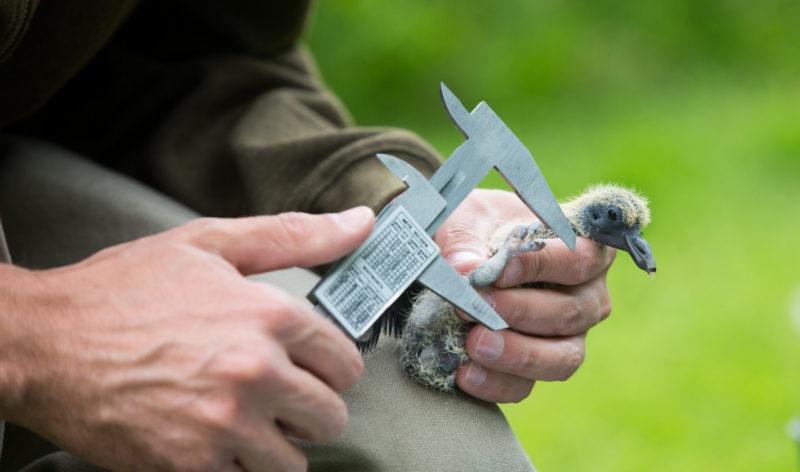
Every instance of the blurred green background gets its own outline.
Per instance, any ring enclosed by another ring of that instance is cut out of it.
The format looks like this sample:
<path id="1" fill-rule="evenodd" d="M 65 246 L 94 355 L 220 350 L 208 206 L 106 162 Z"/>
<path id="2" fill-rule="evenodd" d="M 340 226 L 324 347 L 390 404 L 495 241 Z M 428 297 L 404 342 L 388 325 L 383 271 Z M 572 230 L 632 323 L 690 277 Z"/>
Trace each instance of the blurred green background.
<path id="1" fill-rule="evenodd" d="M 447 118 L 438 98 L 438 82 L 443 79 L 469 108 L 484 98 L 530 148 L 558 197 L 573 195 L 592 183 L 611 181 L 636 187 L 651 198 L 654 222 L 645 232 L 658 260 L 659 275 L 652 280 L 636 269 L 626 254 L 621 254 L 609 278 L 615 314 L 589 334 L 587 362 L 568 383 L 538 383 L 531 399 L 504 408 L 524 447 L 541 470 L 797 470 L 797 447 L 787 438 L 785 424 L 800 408 L 800 150 L 800 2 L 794 1 L 536 1 L 433 1 L 375 2 L 348 0 L 326 0 L 319 4 L 307 38 L 327 81 L 362 125 L 395 125 L 416 131 L 447 156 L 462 139 Z M 503 186 L 502 180 L 492 176 L 485 185 Z"/>

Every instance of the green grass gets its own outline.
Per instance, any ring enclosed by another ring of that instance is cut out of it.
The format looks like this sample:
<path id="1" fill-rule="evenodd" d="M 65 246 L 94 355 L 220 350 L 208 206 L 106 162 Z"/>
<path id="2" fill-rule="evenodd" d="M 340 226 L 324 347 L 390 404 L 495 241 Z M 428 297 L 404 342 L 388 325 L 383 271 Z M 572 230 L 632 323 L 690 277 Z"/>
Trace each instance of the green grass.
<path id="1" fill-rule="evenodd" d="M 628 255 L 621 252 L 609 278 L 615 313 L 588 335 L 587 361 L 568 383 L 538 383 L 530 400 L 504 408 L 525 449 L 542 470 L 731 470 L 785 471 L 797 469 L 797 448 L 785 434 L 788 419 L 800 412 L 800 326 L 793 325 L 789 312 L 792 297 L 800 296 L 800 81 L 796 80 L 800 57 L 786 55 L 787 23 L 797 19 L 797 8 L 786 9 L 789 2 L 772 1 L 748 18 L 745 10 L 733 13 L 710 30 L 693 30 L 682 21 L 698 12 L 671 11 L 664 22 L 675 27 L 648 45 L 626 40 L 613 26 L 614 15 L 591 15 L 572 4 L 544 1 L 534 13 L 542 30 L 534 35 L 534 45 L 513 43 L 528 34 L 525 21 L 515 17 L 522 3 L 510 2 L 494 12 L 483 12 L 479 3 L 466 3 L 454 17 L 446 16 L 454 2 L 411 2 L 414 6 L 334 1 L 322 4 L 309 41 L 329 82 L 362 124 L 399 125 L 416 131 L 447 155 L 461 139 L 446 117 L 437 97 L 438 79 L 444 79 L 469 106 L 484 97 L 532 151 L 557 196 L 566 197 L 602 180 L 634 186 L 650 197 L 654 223 L 644 231 L 658 261 L 659 275 L 651 279 L 635 268 Z M 631 8 L 642 23 L 665 12 L 640 12 L 633 2 L 620 2 L 615 9 Z M 470 38 L 477 25 L 488 28 L 478 42 Z M 484 185 L 504 186 L 498 176 L 489 176 Z M 386 24 L 394 9 L 402 13 L 396 23 Z M 474 45 L 466 54 L 451 43 Z M 744 3 L 712 2 L 721 9 Z M 702 47 L 688 50 L 693 38 Z M 636 38 L 635 24 L 625 33 Z"/>
<path id="2" fill-rule="evenodd" d="M 538 153 L 549 178 L 570 193 L 595 180 L 610 180 L 636 185 L 651 197 L 654 221 L 646 233 L 654 249 L 660 269 L 657 278 L 648 279 L 621 253 L 609 281 L 614 303 L 614 316 L 589 334 L 587 362 L 573 379 L 563 384 L 539 384 L 532 400 L 504 408 L 527 450 L 543 470 L 791 470 L 795 452 L 783 431 L 789 417 L 800 410 L 800 332 L 793 330 L 788 312 L 791 294 L 800 287 L 800 253 L 795 246 L 800 228 L 800 138 L 799 87 L 777 91 L 735 90 L 702 91 L 702 97 L 687 95 L 649 99 L 650 109 L 600 124 L 554 123 L 545 138 L 523 137 Z M 669 103 L 686 103 L 678 113 Z"/>

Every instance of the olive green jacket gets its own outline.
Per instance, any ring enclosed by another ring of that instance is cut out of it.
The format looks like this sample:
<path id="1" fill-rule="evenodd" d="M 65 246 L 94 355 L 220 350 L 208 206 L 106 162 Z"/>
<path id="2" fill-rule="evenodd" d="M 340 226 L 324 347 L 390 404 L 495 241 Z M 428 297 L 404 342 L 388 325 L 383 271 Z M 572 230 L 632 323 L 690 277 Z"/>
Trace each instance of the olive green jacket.
<path id="1" fill-rule="evenodd" d="M 430 146 L 408 131 L 376 128 L 355 128 L 343 107 L 321 82 L 313 63 L 298 41 L 309 8 L 308 1 L 186 0 L 105 0 L 0 0 L 0 124 L 9 130 L 50 140 L 137 177 L 207 215 L 230 216 L 289 211 L 328 212 L 366 203 L 377 209 L 402 187 L 374 158 L 375 152 L 387 152 L 402 157 L 426 173 L 433 172 L 440 160 Z"/>
<path id="2" fill-rule="evenodd" d="M 434 149 L 410 132 L 395 129 L 354 127 L 344 108 L 322 83 L 310 57 L 298 42 L 309 10 L 309 1 L 250 0 L 0 0 L 0 130 L 33 136 L 54 142 L 140 179 L 207 216 L 231 216 L 278 213 L 283 211 L 330 212 L 362 204 L 378 209 L 403 187 L 373 156 L 379 151 L 399 156 L 429 175 L 440 163 Z M 5 246 L 0 229 L 0 247 Z"/>

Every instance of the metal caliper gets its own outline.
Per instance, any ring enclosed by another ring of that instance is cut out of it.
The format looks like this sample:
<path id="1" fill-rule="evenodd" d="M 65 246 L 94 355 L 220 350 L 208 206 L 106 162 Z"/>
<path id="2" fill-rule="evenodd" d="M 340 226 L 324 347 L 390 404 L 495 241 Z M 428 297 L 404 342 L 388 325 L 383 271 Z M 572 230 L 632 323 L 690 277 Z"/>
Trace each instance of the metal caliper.
<path id="1" fill-rule="evenodd" d="M 383 164 L 406 184 L 407 188 L 379 213 L 372 233 L 354 252 L 333 266 L 308 295 L 317 310 L 331 317 L 355 340 L 362 338 L 392 304 L 415 280 L 492 330 L 506 329 L 508 325 L 479 295 L 468 283 L 466 279 L 446 263 L 432 237 L 437 229 L 489 172 L 493 168 L 497 169 L 513 188 L 521 199 L 571 250 L 575 249 L 576 236 L 530 152 L 487 104 L 481 101 L 470 113 L 442 82 L 441 95 L 449 116 L 467 138 L 429 180 L 406 162 L 386 154 L 377 154 Z"/>

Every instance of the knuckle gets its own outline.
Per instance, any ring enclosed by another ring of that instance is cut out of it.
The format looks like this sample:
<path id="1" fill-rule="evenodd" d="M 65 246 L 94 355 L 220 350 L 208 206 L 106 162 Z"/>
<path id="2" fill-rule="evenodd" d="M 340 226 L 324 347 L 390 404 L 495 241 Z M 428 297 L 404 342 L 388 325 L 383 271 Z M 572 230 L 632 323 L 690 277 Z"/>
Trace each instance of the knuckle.
<path id="1" fill-rule="evenodd" d="M 263 315 L 262 320 L 262 329 L 266 332 L 275 337 L 281 339 L 294 332 L 296 328 L 295 318 L 291 315 L 290 310 L 280 308 L 282 309 L 274 309 Z"/>
<path id="2" fill-rule="evenodd" d="M 245 381 L 254 382 L 269 378 L 275 377 L 275 370 L 273 364 L 266 359 L 256 356 L 249 356 L 247 361 L 243 363 L 239 370 L 240 378 Z"/>
<path id="3" fill-rule="evenodd" d="M 282 311 L 279 331 L 274 332 L 284 344 L 291 344 L 306 345 L 316 340 L 325 339 L 326 341 L 328 337 L 324 335 L 324 324 L 326 321 L 321 317 L 312 315 L 297 307 L 289 306 Z"/>
<path id="4" fill-rule="evenodd" d="M 308 240 L 310 235 L 314 234 L 314 228 L 311 220 L 312 216 L 308 214 L 297 212 L 286 212 L 275 216 L 280 228 L 279 232 L 286 243 L 293 246 L 301 245 Z"/>
<path id="5" fill-rule="evenodd" d="M 437 242 L 446 246 L 445 251 L 448 253 L 442 255 L 446 257 L 455 252 L 461 249 L 470 248 L 475 245 L 476 242 L 480 240 L 472 225 L 464 221 L 458 221 L 452 223 L 437 235 Z"/>
<path id="6" fill-rule="evenodd" d="M 269 299 L 270 308 L 261 313 L 262 329 L 276 337 L 282 338 L 293 335 L 300 327 L 313 323 L 314 319 L 307 319 L 304 312 L 295 308 L 291 302 L 285 298 L 283 294 L 277 294 Z"/>
<path id="7" fill-rule="evenodd" d="M 528 349 L 522 349 L 515 355 L 510 357 L 508 363 L 509 361 L 511 371 L 527 377 L 532 377 L 531 373 L 535 371 L 537 363 L 534 354 Z"/>
<path id="8" fill-rule="evenodd" d="M 559 377 L 557 380 L 564 381 L 570 378 L 578 369 L 582 365 L 584 358 L 584 350 L 582 344 L 576 343 L 570 343 L 565 351 L 562 363 L 563 368 Z"/>
<path id="9" fill-rule="evenodd" d="M 524 320 L 528 313 L 521 300 L 512 299 L 507 302 L 500 302 L 501 296 L 495 296 L 495 304 L 494 309 L 506 322 L 509 326 L 514 327 L 519 326 Z"/>
<path id="10" fill-rule="evenodd" d="M 257 383 L 267 379 L 277 379 L 279 376 L 279 371 L 267 355 L 259 355 L 261 349 L 230 355 L 231 359 L 228 361 L 227 374 L 230 380 L 236 385 Z"/>
<path id="11" fill-rule="evenodd" d="M 326 229 L 320 227 L 322 220 L 315 220 L 321 216 L 298 212 L 288 212 L 275 215 L 275 229 L 269 234 L 270 242 L 275 246 L 277 250 L 292 254 L 297 258 L 296 265 L 305 266 L 314 262 L 314 255 L 325 252 L 329 248 L 331 235 L 336 236 L 336 232 L 329 225 Z"/>
<path id="12" fill-rule="evenodd" d="M 575 296 L 570 296 L 562 312 L 557 334 L 564 335 L 576 334 L 580 329 L 583 323 L 583 312 L 581 300 Z"/>
<path id="13" fill-rule="evenodd" d="M 193 235 L 200 238 L 213 240 L 225 238 L 230 232 L 229 226 L 230 226 L 226 220 L 221 218 L 205 217 L 194 220 L 187 225 Z"/>
<path id="14" fill-rule="evenodd" d="M 234 395 L 226 394 L 205 402 L 199 406 L 200 413 L 205 423 L 216 429 L 226 431 L 233 429 L 239 420 L 240 406 L 239 400 Z"/>

